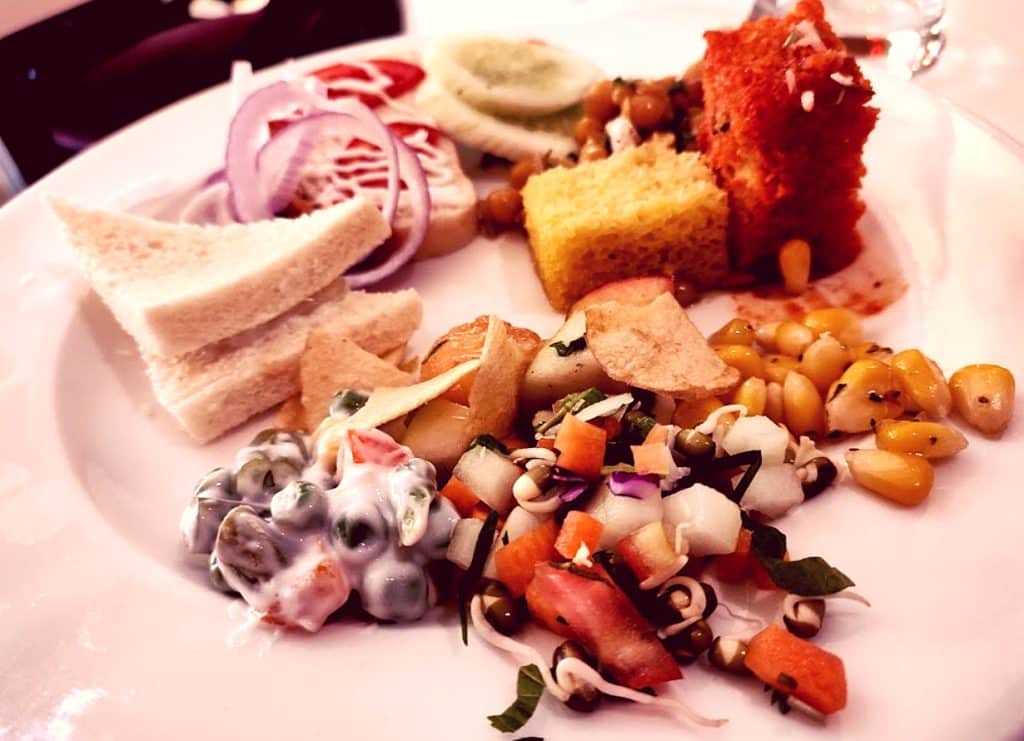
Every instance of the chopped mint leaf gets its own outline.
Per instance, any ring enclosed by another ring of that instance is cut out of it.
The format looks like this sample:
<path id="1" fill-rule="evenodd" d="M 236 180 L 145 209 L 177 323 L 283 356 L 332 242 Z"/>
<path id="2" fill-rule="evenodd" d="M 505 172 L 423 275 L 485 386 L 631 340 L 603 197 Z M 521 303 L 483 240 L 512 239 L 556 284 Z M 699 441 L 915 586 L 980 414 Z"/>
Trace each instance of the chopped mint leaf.
<path id="1" fill-rule="evenodd" d="M 502 714 L 488 716 L 491 725 L 498 730 L 505 733 L 517 731 L 529 721 L 535 711 L 544 690 L 544 682 L 541 676 L 540 669 L 534 664 L 520 667 L 517 679 L 517 698 Z"/>
<path id="2" fill-rule="evenodd" d="M 466 450 L 470 450 L 476 447 L 483 447 L 505 455 L 509 454 L 509 448 L 499 440 L 490 434 L 485 434 L 475 437 Z"/>
<path id="3" fill-rule="evenodd" d="M 587 347 L 585 336 L 581 336 L 567 343 L 561 341 L 557 341 L 548 345 L 555 350 L 559 357 L 566 357 L 577 352 L 581 351 Z"/>
<path id="4" fill-rule="evenodd" d="M 787 548 L 786 536 L 782 532 L 770 526 L 757 524 L 752 529 L 751 550 L 755 553 L 771 579 L 777 586 L 786 591 L 799 596 L 814 597 L 833 594 L 855 585 L 850 578 L 820 557 L 814 556 L 786 562 L 784 558 Z"/>

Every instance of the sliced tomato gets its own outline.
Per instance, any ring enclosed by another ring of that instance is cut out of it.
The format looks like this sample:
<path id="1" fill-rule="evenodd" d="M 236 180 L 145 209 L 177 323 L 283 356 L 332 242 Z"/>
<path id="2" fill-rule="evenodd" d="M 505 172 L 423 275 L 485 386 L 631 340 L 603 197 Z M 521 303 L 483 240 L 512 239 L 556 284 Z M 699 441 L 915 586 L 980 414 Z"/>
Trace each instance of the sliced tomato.
<path id="1" fill-rule="evenodd" d="M 416 88 L 425 77 L 423 69 L 414 64 L 397 60 L 380 59 L 369 62 L 393 81 L 382 91 L 389 97 L 398 97 Z M 362 68 L 353 64 L 339 63 L 315 71 L 311 74 L 325 83 L 347 78 L 366 81 L 370 79 L 369 74 Z M 372 107 L 379 105 L 383 102 L 381 98 L 371 93 L 360 93 L 357 97 L 365 104 Z M 344 97 L 345 93 L 338 91 L 331 91 L 330 98 Z"/>
<path id="2" fill-rule="evenodd" d="M 391 466 L 395 466 L 410 459 L 411 451 L 397 442 L 387 434 L 375 429 L 368 430 L 348 430 L 347 435 L 348 444 L 353 463 L 370 463 Z"/>
<path id="3" fill-rule="evenodd" d="M 440 130 L 428 124 L 414 121 L 396 121 L 388 123 L 388 127 L 396 134 L 406 140 L 410 139 L 416 132 L 422 130 L 427 133 L 427 141 L 432 145 L 437 145 L 441 140 L 443 136 Z"/>
<path id="4" fill-rule="evenodd" d="M 557 626 L 559 634 L 573 637 L 596 658 L 602 667 L 614 681 L 634 689 L 639 689 L 682 678 L 679 666 L 658 639 L 652 626 L 638 611 L 625 594 L 600 569 L 560 568 L 548 563 L 536 565 L 535 574 L 526 591 L 527 603 L 531 613 L 544 624 Z"/>

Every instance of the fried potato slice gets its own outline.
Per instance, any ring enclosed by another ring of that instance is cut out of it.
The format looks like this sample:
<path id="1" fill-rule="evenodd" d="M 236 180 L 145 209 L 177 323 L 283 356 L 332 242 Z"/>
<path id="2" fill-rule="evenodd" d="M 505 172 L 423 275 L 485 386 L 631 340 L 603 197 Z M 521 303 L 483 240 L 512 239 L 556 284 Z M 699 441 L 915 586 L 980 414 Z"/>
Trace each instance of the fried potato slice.
<path id="1" fill-rule="evenodd" d="M 519 387 L 529 365 L 540 343 L 539 337 L 532 333 L 512 327 L 497 316 L 491 315 L 488 319 L 487 329 L 481 353 L 481 364 L 469 392 L 470 423 L 474 434 L 488 433 L 499 436 L 509 431 L 516 414 Z"/>
<path id="2" fill-rule="evenodd" d="M 280 429 L 308 432 L 306 425 L 305 412 L 302 403 L 301 394 L 295 394 L 284 401 L 279 408 L 274 419 L 274 426 Z"/>
<path id="3" fill-rule="evenodd" d="M 721 360 L 689 319 L 684 309 L 671 295 L 661 294 L 647 305 L 638 306 L 615 302 L 605 302 L 586 308 L 586 343 L 606 373 L 612 378 L 630 385 L 680 399 L 690 401 L 727 393 L 740 382 L 740 374 Z"/>
<path id="4" fill-rule="evenodd" d="M 301 400 L 305 430 L 314 430 L 327 415 L 330 401 L 337 392 L 344 389 L 355 389 L 371 391 L 379 387 L 401 387 L 411 385 L 416 380 L 413 376 L 400 370 L 393 364 L 368 352 L 352 341 L 329 332 L 315 331 L 309 335 L 305 352 L 300 362 Z"/>

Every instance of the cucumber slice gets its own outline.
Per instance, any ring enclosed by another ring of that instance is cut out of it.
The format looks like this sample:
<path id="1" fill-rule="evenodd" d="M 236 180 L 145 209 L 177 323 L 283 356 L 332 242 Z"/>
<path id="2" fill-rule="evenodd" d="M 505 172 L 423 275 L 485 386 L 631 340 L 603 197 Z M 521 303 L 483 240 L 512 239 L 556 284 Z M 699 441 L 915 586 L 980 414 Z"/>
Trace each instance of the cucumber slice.
<path id="1" fill-rule="evenodd" d="M 579 103 L 588 87 L 603 76 L 599 68 L 569 51 L 545 44 L 497 37 L 452 37 L 437 42 L 425 53 L 424 66 L 447 90 L 481 111 L 502 115 L 535 117 L 552 114 Z"/>
<path id="2" fill-rule="evenodd" d="M 424 111 L 433 117 L 444 132 L 461 144 L 514 161 L 534 155 L 541 156 L 548 154 L 557 158 L 564 157 L 577 150 L 571 132 L 573 124 L 580 116 L 580 110 L 574 107 L 553 115 L 533 118 L 527 117 L 504 117 L 482 112 L 450 92 L 436 80 L 427 78 L 417 90 L 417 105 Z"/>

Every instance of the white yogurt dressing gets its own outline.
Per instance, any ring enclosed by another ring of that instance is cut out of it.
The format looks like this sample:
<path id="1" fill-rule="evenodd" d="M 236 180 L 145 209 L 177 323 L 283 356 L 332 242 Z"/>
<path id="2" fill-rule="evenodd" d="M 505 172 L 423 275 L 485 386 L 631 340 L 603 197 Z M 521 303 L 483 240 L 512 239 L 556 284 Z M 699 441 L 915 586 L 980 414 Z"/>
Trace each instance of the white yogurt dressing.
<path id="1" fill-rule="evenodd" d="M 364 610 L 380 620 L 406 621 L 419 619 L 434 602 L 434 593 L 424 567 L 432 560 L 443 557 L 458 515 L 447 501 L 437 496 L 435 472 L 431 463 L 413 457 L 405 447 L 390 454 L 397 465 L 353 461 L 345 445 L 340 453 L 337 479 L 315 460 L 301 469 L 298 480 L 270 494 L 253 490 L 252 480 L 238 474 L 255 459 L 276 464 L 305 458 L 296 441 L 277 437 L 239 450 L 236 461 L 236 490 L 231 497 L 214 487 L 196 495 L 182 516 L 181 526 L 187 550 L 203 553 L 212 548 L 224 581 L 267 621 L 317 631 L 330 615 L 346 603 L 352 592 L 359 592 Z M 233 520 L 229 536 L 221 525 L 225 516 Z M 220 525 L 213 539 L 209 528 Z M 201 517 L 199 507 L 209 508 Z"/>

